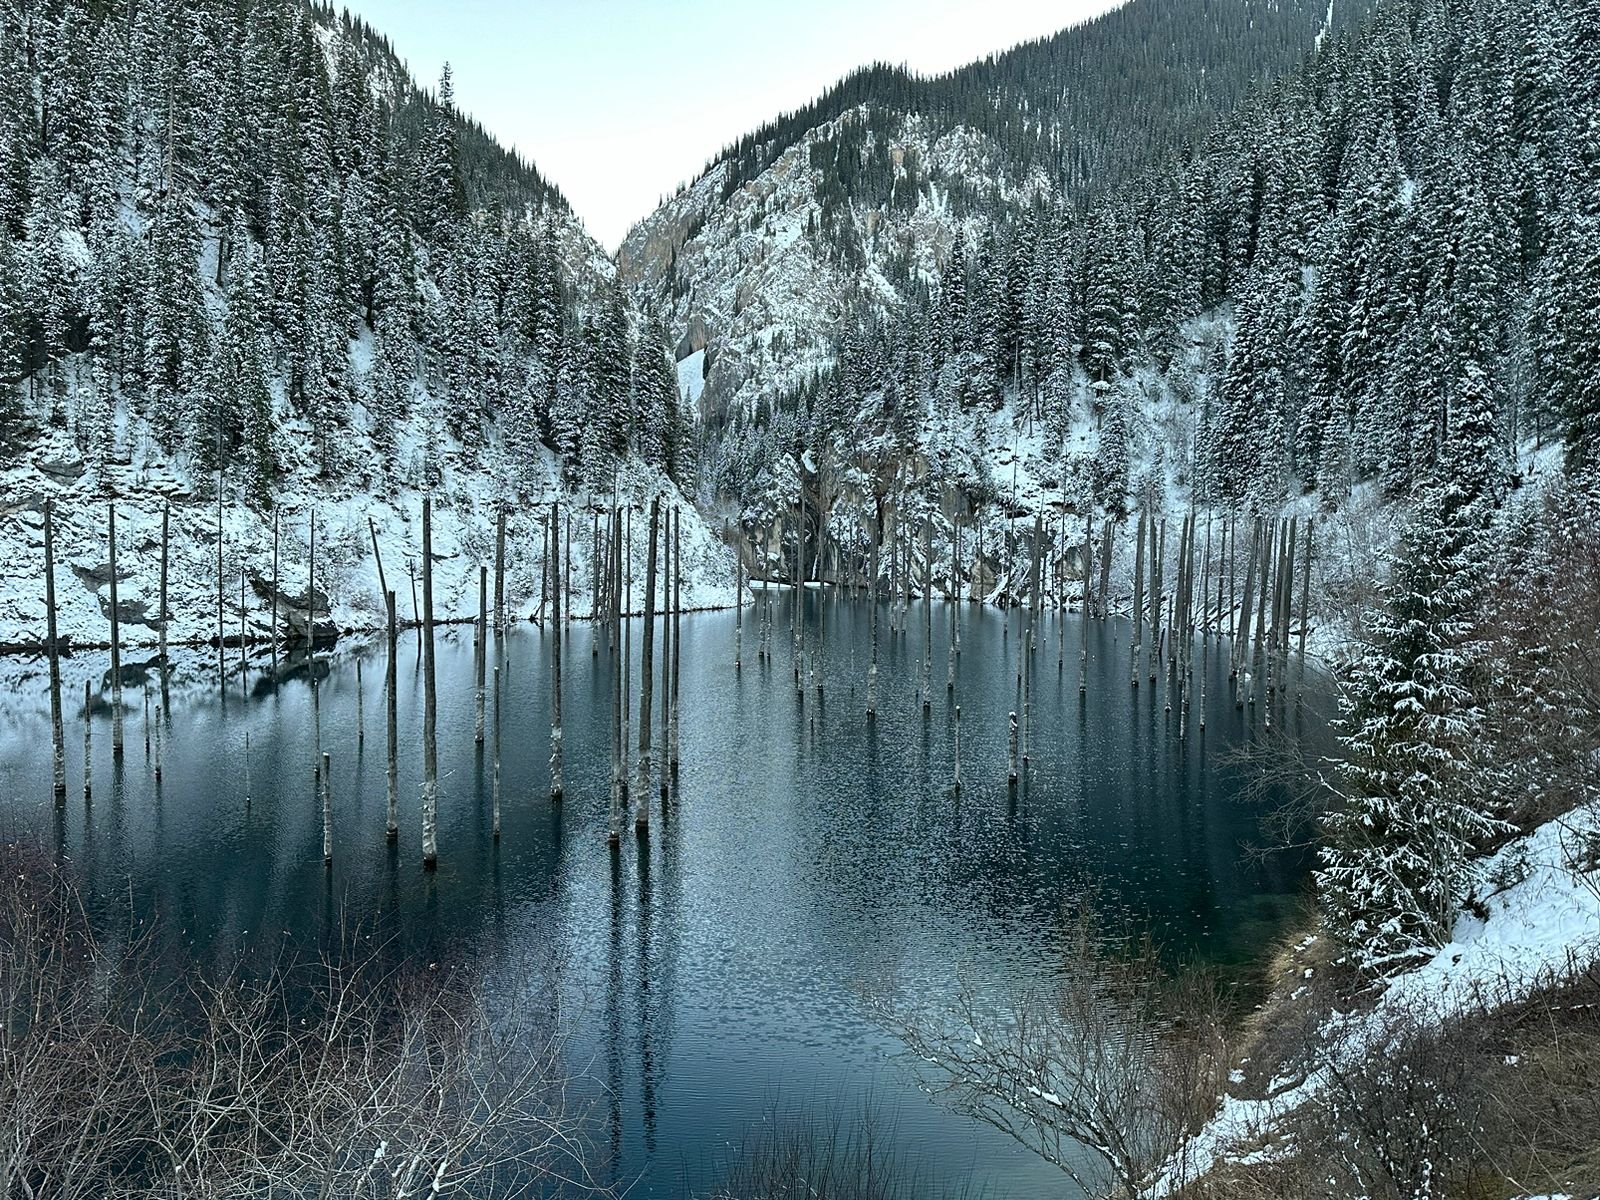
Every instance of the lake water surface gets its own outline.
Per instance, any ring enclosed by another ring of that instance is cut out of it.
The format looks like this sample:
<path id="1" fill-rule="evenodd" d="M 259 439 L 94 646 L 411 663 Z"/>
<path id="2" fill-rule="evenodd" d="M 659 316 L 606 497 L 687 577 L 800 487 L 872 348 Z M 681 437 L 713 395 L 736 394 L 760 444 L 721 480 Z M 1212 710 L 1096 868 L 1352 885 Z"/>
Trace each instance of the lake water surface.
<path id="1" fill-rule="evenodd" d="M 1304 864 L 1245 854 L 1260 838 L 1260 810 L 1241 801 L 1231 754 L 1265 713 L 1236 707 L 1220 643 L 1196 651 L 1194 688 L 1206 673 L 1206 728 L 1181 737 L 1165 684 L 1130 687 L 1127 623 L 1089 621 L 1087 694 L 1079 696 L 1080 619 L 1047 615 L 1039 629 L 1027 769 L 1014 793 L 1007 785 L 1008 713 L 1022 710 L 1017 679 L 1025 615 L 933 602 L 932 709 L 924 714 L 919 692 L 925 611 L 913 603 L 906 634 L 890 633 L 887 605 L 878 608 L 881 671 L 877 723 L 864 720 L 871 625 L 866 602 L 806 597 L 808 653 L 823 629 L 822 695 L 794 688 L 789 593 L 774 598 L 774 661 L 759 661 L 758 609 L 744 611 L 743 670 L 735 674 L 732 612 L 683 617 L 681 773 L 643 848 L 628 825 L 617 857 L 606 846 L 611 716 L 607 656 L 589 625 L 573 626 L 565 647 L 566 799 L 549 801 L 549 637 L 535 627 L 516 628 L 489 657 L 503 664 L 503 834 L 491 838 L 491 752 L 474 744 L 474 657 L 469 629 L 441 633 L 439 647 L 440 865 L 422 871 L 418 814 L 422 697 L 419 645 L 410 632 L 399 638 L 400 841 L 384 842 L 384 644 L 341 653 L 317 672 L 239 674 L 235 649 L 226 685 L 173 690 L 164 718 L 164 781 L 156 786 L 143 747 L 145 694 L 159 701 L 157 678 L 125 664 L 126 758 L 113 769 L 106 693 L 94 707 L 93 801 L 82 801 L 83 694 L 65 697 L 70 799 L 59 813 L 50 800 L 50 730 L 35 696 L 0 724 L 0 834 L 51 838 L 98 893 L 124 893 L 183 928 L 195 954 L 223 959 L 258 938 L 325 939 L 353 915 L 382 929 L 420 957 L 493 942 L 506 970 L 554 955 L 577 1022 L 573 1048 L 594 1104 L 600 1169 L 639 1196 L 675 1196 L 713 1181 L 720 1155 L 774 1109 L 856 1113 L 868 1098 L 894 1144 L 930 1178 L 970 1181 L 998 1196 L 1073 1195 L 1063 1176 L 998 1134 L 929 1100 L 864 996 L 891 984 L 930 1010 L 948 1004 L 963 981 L 993 999 L 1059 969 L 1063 910 L 1090 884 L 1153 925 L 1165 945 L 1228 963 L 1248 961 L 1295 910 Z M 331 873 L 322 864 L 321 808 L 310 778 L 318 730 L 334 764 L 335 856 Z M 951 608 L 959 609 L 961 655 L 954 694 L 946 689 Z M 953 789 L 955 704 L 961 704 L 961 792 Z M 1325 737 L 1312 700 L 1286 717 Z M 365 744 L 358 746 L 356 657 L 362 660 Z"/>

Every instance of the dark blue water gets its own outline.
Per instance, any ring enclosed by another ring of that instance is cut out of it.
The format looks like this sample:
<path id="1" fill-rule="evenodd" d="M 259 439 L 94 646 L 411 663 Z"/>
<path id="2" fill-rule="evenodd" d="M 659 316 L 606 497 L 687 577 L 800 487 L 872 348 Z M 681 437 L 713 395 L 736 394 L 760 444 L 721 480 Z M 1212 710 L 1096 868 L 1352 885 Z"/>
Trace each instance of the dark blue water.
<path id="1" fill-rule="evenodd" d="M 398 676 L 401 837 L 385 845 L 383 644 L 362 651 L 365 742 L 358 746 L 355 655 L 278 677 L 229 662 L 224 696 L 206 675 L 169 685 L 162 784 L 155 785 L 144 748 L 144 702 L 160 703 L 159 675 L 126 670 L 127 755 L 112 768 L 107 693 L 94 706 L 93 801 L 82 802 L 83 688 L 66 689 L 69 804 L 58 814 L 49 797 L 49 729 L 42 692 L 10 697 L 0 729 L 0 832 L 51 838 L 99 893 L 126 893 L 183 931 L 195 954 L 219 960 L 283 935 L 311 943 L 355 917 L 396 936 L 410 954 L 429 957 L 492 944 L 500 978 L 553 962 L 575 1023 L 573 1053 L 594 1111 L 599 1167 L 638 1196 L 675 1196 L 713 1181 L 720 1156 L 771 1109 L 856 1111 L 868 1096 L 891 1139 L 928 1177 L 975 1182 L 1002 1196 L 1071 1195 L 1061 1175 L 1000 1135 L 929 1100 L 867 998 L 894 987 L 911 1007 L 942 1009 L 964 982 L 992 1001 L 1058 970 L 1064 910 L 1090 886 L 1153 925 L 1166 946 L 1228 963 L 1247 962 L 1295 909 L 1304 864 L 1245 854 L 1261 837 L 1259 808 L 1242 802 L 1230 755 L 1267 713 L 1236 706 L 1219 643 L 1196 651 L 1193 698 L 1206 674 L 1206 730 L 1192 714 L 1184 738 L 1165 681 L 1131 688 L 1126 623 L 1088 623 L 1087 694 L 1079 696 L 1080 621 L 1047 615 L 1038 631 L 1026 770 L 1014 791 L 1007 786 L 1007 713 L 1023 710 L 1017 676 L 1025 616 L 959 606 L 962 650 L 954 694 L 946 690 L 951 605 L 934 602 L 931 711 L 919 699 L 925 612 L 913 604 L 905 634 L 890 633 L 887 607 L 878 608 L 881 673 L 877 722 L 864 720 L 871 630 L 867 605 L 808 596 L 808 654 L 823 629 L 822 695 L 794 688 L 789 595 L 775 599 L 774 662 L 759 661 L 759 609 L 744 613 L 743 670 L 735 674 L 733 613 L 684 617 L 680 776 L 643 849 L 628 825 L 617 857 L 606 846 L 610 767 L 610 670 L 589 626 L 573 627 L 565 649 L 566 800 L 548 800 L 550 690 L 547 635 L 531 627 L 511 631 L 489 659 L 503 663 L 503 835 L 491 838 L 491 749 L 474 745 L 474 658 L 469 630 L 440 635 L 440 865 L 433 875 L 422 871 L 418 812 L 423 687 L 416 638 L 401 636 Z M 332 756 L 336 816 L 333 871 L 322 865 L 321 810 L 310 772 L 319 742 Z M 1274 719 L 1324 737 L 1311 701 L 1285 705 Z M 954 787 L 954 707 L 962 706 L 960 793 Z M 79 657 L 66 675 L 101 680 L 101 665 Z"/>

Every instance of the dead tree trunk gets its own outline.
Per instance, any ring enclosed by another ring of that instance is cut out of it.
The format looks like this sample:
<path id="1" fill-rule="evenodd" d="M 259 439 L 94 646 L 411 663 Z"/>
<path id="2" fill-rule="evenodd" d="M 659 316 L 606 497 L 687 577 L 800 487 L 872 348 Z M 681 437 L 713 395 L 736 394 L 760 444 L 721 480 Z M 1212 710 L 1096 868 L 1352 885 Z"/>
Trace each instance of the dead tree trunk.
<path id="1" fill-rule="evenodd" d="M 505 565 L 506 555 L 506 511 L 502 503 L 497 514 L 495 574 L 494 622 L 497 635 L 505 630 L 506 624 Z"/>
<path id="2" fill-rule="evenodd" d="M 552 721 L 550 761 L 550 799 L 559 802 L 563 796 L 563 739 L 561 697 L 562 692 L 561 663 L 563 632 L 563 588 L 560 573 L 562 561 L 561 523 L 558 502 L 553 500 L 551 504 L 549 557 L 553 586 L 551 590 Z"/>
<path id="3" fill-rule="evenodd" d="M 672 656 L 670 706 L 670 729 L 667 749 L 671 774 L 676 778 L 679 767 L 679 737 L 681 656 L 682 634 L 681 618 L 683 609 L 681 551 L 681 510 L 675 507 L 673 515 L 673 557 Z"/>
<path id="4" fill-rule="evenodd" d="M 110 601 L 112 738 L 113 759 L 120 760 L 123 756 L 123 727 L 121 697 L 121 659 L 119 613 L 118 573 L 114 503 L 108 506 L 108 541 L 110 565 L 109 597 Z"/>
<path id="5" fill-rule="evenodd" d="M 64 806 L 66 797 L 65 755 L 58 634 L 57 603 L 55 586 L 54 553 L 53 503 L 46 499 L 44 509 L 44 542 L 47 630 L 46 637 L 49 666 L 52 737 L 53 797 L 57 807 Z"/>
<path id="6" fill-rule="evenodd" d="M 649 799 L 652 794 L 652 711 L 654 688 L 654 641 L 656 584 L 660 499 L 658 495 L 652 499 L 649 517 L 642 645 L 638 748 L 639 754 L 635 825 L 637 834 L 644 836 L 648 830 Z"/>
<path id="7" fill-rule="evenodd" d="M 426 870 L 436 869 L 438 860 L 437 819 L 438 796 L 436 660 L 433 593 L 432 518 L 431 498 L 425 497 L 423 501 L 422 535 L 424 694 L 423 772 L 421 813 L 423 864 Z"/>
<path id="8" fill-rule="evenodd" d="M 480 565 L 479 594 L 479 607 L 475 643 L 475 744 L 480 747 L 485 743 L 486 676 L 487 654 L 487 568 Z"/>
<path id="9" fill-rule="evenodd" d="M 1140 665 L 1139 660 L 1142 647 L 1142 615 L 1144 596 L 1145 554 L 1147 515 L 1141 511 L 1137 530 L 1135 562 L 1133 580 L 1131 654 L 1131 671 L 1132 687 L 1137 688 L 1139 684 Z"/>
<path id="10" fill-rule="evenodd" d="M 169 552 L 170 546 L 170 502 L 166 502 L 163 509 L 161 559 L 159 573 L 159 609 L 158 614 L 159 648 L 164 670 L 167 650 L 169 613 L 168 600 Z M 276 514 L 275 516 L 275 546 L 276 544 Z"/>

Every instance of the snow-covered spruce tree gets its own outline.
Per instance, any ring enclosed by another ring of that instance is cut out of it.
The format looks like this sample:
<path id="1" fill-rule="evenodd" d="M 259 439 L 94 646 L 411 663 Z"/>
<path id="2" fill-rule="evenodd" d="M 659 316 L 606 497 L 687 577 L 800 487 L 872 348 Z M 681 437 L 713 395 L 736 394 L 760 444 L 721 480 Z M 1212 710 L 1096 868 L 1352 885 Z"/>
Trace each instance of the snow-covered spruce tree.
<path id="1" fill-rule="evenodd" d="M 1565 222 L 1565 233 L 1556 251 L 1556 292 L 1562 336 L 1556 367 L 1556 388 L 1565 429 L 1568 464 L 1576 471 L 1600 470 L 1600 333 L 1600 315 L 1594 299 L 1600 292 L 1600 0 L 1573 0 L 1568 19 L 1568 80 L 1572 96 L 1571 149 L 1574 166 L 1567 178 L 1571 206 Z"/>
<path id="2" fill-rule="evenodd" d="M 1504 827 L 1473 782 L 1472 757 L 1485 721 L 1476 675 L 1480 657 L 1475 628 L 1486 532 L 1503 485 L 1503 459 L 1487 378 L 1475 363 L 1464 369 L 1441 470 L 1419 501 L 1368 651 L 1352 673 L 1342 698 L 1341 738 L 1346 752 L 1334 806 L 1326 819 L 1317 884 L 1325 922 L 1365 970 L 1385 974 L 1425 957 L 1447 939 L 1453 919 L 1471 884 L 1473 856 Z"/>

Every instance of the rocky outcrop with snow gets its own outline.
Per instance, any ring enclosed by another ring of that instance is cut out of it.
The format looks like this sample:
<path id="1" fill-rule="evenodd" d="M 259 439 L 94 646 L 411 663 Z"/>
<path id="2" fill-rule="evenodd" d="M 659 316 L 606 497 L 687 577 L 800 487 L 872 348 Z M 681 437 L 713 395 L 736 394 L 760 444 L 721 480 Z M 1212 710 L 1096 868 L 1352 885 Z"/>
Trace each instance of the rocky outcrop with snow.
<path id="1" fill-rule="evenodd" d="M 981 218 L 956 216 L 948 197 L 957 185 L 995 214 L 1012 211 L 1051 191 L 1043 173 L 1011 179 L 1006 156 L 983 134 L 961 126 L 946 129 L 917 114 L 893 117 L 886 150 L 899 188 L 915 189 L 915 202 L 844 206 L 838 228 L 827 232 L 822 193 L 837 175 L 833 147 L 868 123 L 868 109 L 861 105 L 809 131 L 756 177 L 727 192 L 731 163 L 721 162 L 631 230 L 616 258 L 621 278 L 679 339 L 678 358 L 704 352 L 705 409 L 715 412 L 783 392 L 833 362 L 841 322 L 856 305 L 891 314 L 902 309 L 911 281 L 935 282 L 959 230 L 975 241 L 985 225 Z M 840 241 L 859 243 L 865 265 L 838 253 Z M 862 158 L 881 154 L 874 129 L 865 130 Z"/>

